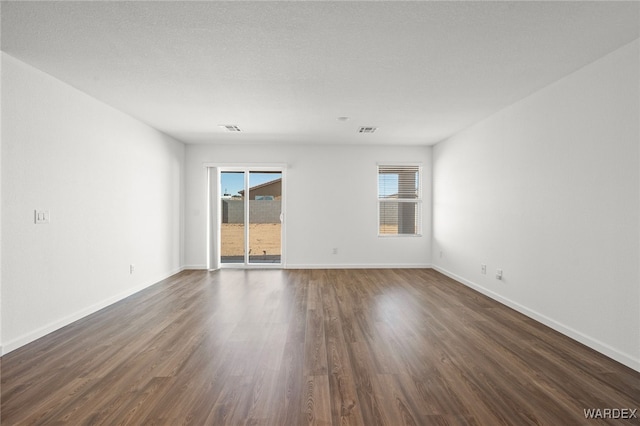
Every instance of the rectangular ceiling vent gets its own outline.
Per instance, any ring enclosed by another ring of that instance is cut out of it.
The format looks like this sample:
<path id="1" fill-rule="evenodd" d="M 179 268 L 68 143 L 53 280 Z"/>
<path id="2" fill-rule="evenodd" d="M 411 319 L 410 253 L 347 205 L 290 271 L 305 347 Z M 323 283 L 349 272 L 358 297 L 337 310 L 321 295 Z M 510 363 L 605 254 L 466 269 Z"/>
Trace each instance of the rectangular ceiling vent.
<path id="1" fill-rule="evenodd" d="M 239 127 L 235 125 L 221 125 L 220 127 L 227 130 L 229 132 L 239 132 L 241 131 Z"/>
<path id="2" fill-rule="evenodd" d="M 360 127 L 358 131 L 358 133 L 373 133 L 378 129 L 375 127 Z"/>

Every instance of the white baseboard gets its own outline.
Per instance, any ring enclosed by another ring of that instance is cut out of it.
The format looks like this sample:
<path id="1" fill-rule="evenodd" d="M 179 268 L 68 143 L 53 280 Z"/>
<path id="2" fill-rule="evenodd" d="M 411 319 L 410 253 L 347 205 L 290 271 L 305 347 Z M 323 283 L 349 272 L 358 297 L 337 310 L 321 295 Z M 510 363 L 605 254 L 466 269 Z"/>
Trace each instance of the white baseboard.
<path id="1" fill-rule="evenodd" d="M 536 311 L 530 309 L 520 304 L 502 296 L 486 288 L 433 264 L 432 268 L 453 279 L 521 313 L 597 351 L 628 367 L 640 372 L 640 360 L 633 357 L 614 348 L 609 345 L 582 333 Z"/>
<path id="2" fill-rule="evenodd" d="M 428 269 L 433 266 L 430 264 L 287 264 L 284 269 Z"/>
<path id="3" fill-rule="evenodd" d="M 4 342 L 0 348 L 0 355 L 4 355 L 61 328 L 87 316 L 136 293 L 161 281 L 183 270 L 185 268 L 179 268 L 161 276 L 158 278 L 144 283 L 101 301 L 39 328 L 23 335 L 8 342 Z"/>
<path id="4" fill-rule="evenodd" d="M 430 264 L 286 264 L 277 266 L 274 268 L 287 269 L 395 269 L 428 269 L 433 266 Z M 206 265 L 187 265 L 180 268 L 183 270 L 207 270 Z M 254 264 L 255 267 L 260 268 L 269 268 L 269 264 Z M 238 264 L 236 268 L 245 268 L 244 264 Z M 231 269 L 237 265 L 231 265 Z"/>
<path id="5" fill-rule="evenodd" d="M 207 270 L 207 269 L 206 265 L 186 265 L 182 267 L 181 270 Z"/>
<path id="6" fill-rule="evenodd" d="M 431 268 L 431 264 L 286 264 L 277 266 L 274 268 L 287 269 L 392 269 L 396 268 L 401 269 L 427 269 Z M 207 270 L 206 265 L 188 265 L 181 268 L 184 270 Z M 258 268 L 269 268 L 269 264 L 255 264 L 251 266 L 254 266 Z M 237 268 L 245 268 L 245 265 L 239 264 Z M 236 265 L 231 265 L 231 268 L 226 269 L 232 269 Z"/>

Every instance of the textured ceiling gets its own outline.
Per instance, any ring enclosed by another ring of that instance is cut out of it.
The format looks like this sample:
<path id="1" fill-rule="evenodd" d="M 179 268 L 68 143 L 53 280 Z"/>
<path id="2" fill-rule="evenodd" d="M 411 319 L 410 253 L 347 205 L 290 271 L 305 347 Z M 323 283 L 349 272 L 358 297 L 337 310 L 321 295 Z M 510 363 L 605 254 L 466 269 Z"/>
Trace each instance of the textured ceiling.
<path id="1" fill-rule="evenodd" d="M 109 2 L 2 2 L 2 50 L 186 143 L 300 143 L 429 145 L 449 136 L 639 37 L 640 3 L 632 2 Z M 359 126 L 378 126 L 374 134 L 358 134 Z M 238 125 L 242 133 L 228 133 L 218 125 Z"/>

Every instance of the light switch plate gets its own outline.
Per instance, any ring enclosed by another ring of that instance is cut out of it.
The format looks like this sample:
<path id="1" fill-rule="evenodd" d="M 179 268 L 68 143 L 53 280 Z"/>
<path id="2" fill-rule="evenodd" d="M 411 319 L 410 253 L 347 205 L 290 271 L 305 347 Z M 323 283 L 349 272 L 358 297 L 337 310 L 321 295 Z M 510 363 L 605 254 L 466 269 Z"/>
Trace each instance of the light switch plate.
<path id="1" fill-rule="evenodd" d="M 35 210 L 34 213 L 34 218 L 35 224 L 49 224 L 50 222 L 50 212 L 47 210 Z"/>

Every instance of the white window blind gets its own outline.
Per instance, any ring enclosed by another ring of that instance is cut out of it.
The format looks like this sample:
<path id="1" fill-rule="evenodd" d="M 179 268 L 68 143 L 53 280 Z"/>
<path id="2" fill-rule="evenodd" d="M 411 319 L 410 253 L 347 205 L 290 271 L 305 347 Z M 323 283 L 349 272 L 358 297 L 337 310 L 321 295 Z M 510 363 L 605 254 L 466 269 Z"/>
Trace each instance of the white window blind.
<path id="1" fill-rule="evenodd" d="M 421 235 L 421 213 L 422 203 L 420 181 L 421 183 L 421 167 L 417 165 L 378 165 L 378 200 L 379 222 L 379 235 Z"/>

